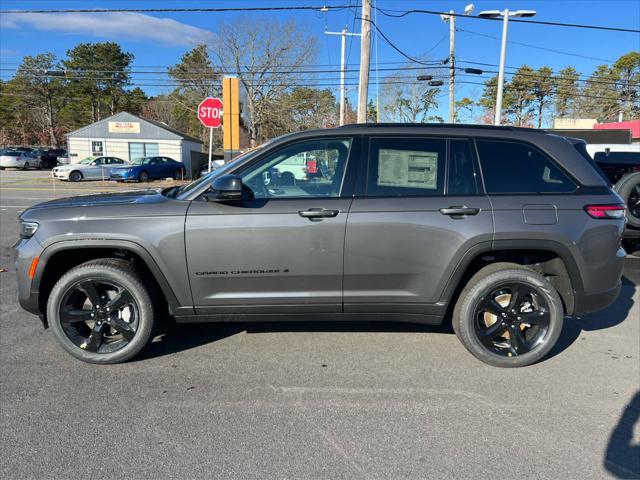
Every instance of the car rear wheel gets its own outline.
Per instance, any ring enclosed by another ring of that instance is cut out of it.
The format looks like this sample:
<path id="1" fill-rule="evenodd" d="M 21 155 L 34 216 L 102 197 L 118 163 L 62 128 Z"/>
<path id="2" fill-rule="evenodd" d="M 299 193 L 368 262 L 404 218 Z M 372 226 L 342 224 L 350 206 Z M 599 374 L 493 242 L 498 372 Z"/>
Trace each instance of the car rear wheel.
<path id="1" fill-rule="evenodd" d="M 180 180 L 182 179 L 184 175 L 183 174 L 183 170 L 179 169 L 174 171 L 174 175 L 173 176 L 174 180 Z"/>
<path id="2" fill-rule="evenodd" d="M 52 289 L 47 305 L 47 317 L 56 338 L 62 347 L 74 357 L 89 363 L 110 364 L 123 362 L 137 355 L 150 341 L 153 329 L 154 315 L 152 300 L 142 281 L 127 261 L 114 259 L 100 259 L 87 262 L 70 270 L 61 277 Z"/>
<path id="3" fill-rule="evenodd" d="M 73 182 L 77 182 L 81 181 L 83 177 L 81 173 L 77 171 L 74 171 L 69 174 L 69 180 Z"/>
<path id="4" fill-rule="evenodd" d="M 26 161 L 23 165 L 22 169 L 25 170 L 27 170 L 29 167 L 29 163 L 27 162 Z"/>
<path id="5" fill-rule="evenodd" d="M 506 263 L 499 263 L 483 268 L 471 279 L 463 290 L 455 306 L 452 323 L 457 336 L 466 348 L 477 358 L 490 365 L 500 367 L 519 367 L 529 365 L 542 359 L 553 348 L 561 333 L 564 316 L 563 305 L 558 293 L 545 277 L 521 265 Z"/>
<path id="6" fill-rule="evenodd" d="M 141 171 L 138 177 L 138 181 L 141 182 L 145 182 L 149 181 L 149 174 L 145 171 Z"/>

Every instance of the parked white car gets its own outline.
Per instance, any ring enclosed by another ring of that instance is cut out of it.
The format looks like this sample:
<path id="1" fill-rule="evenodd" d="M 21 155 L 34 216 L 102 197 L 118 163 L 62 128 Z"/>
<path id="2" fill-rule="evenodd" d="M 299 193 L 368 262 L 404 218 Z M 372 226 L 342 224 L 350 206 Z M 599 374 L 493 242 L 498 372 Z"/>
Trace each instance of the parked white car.
<path id="1" fill-rule="evenodd" d="M 88 157 L 77 163 L 70 164 L 54 167 L 52 170 L 52 176 L 58 179 L 76 182 L 84 180 L 94 180 L 109 179 L 112 168 L 129 164 L 125 160 L 115 157 L 101 156 L 103 157 Z"/>
<path id="2" fill-rule="evenodd" d="M 11 168 L 27 169 L 30 168 L 40 168 L 40 159 L 32 156 L 29 152 L 8 150 L 9 151 L 3 151 L 0 155 L 0 169 Z"/>

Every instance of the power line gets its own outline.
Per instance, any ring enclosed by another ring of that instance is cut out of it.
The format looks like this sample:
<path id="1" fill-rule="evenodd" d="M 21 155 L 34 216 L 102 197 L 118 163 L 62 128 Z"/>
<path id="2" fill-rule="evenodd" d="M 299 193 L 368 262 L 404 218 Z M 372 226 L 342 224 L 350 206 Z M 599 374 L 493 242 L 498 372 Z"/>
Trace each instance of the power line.
<path id="1" fill-rule="evenodd" d="M 245 12 L 268 11 L 317 11 L 321 12 L 332 11 L 338 11 L 354 7 L 347 5 L 331 6 L 325 5 L 320 6 L 284 6 L 262 7 L 207 7 L 185 8 L 124 8 L 118 9 L 108 8 L 86 9 L 34 9 L 24 10 L 18 9 L 0 10 L 0 14 L 38 14 L 61 13 L 94 13 L 98 14 L 105 13 L 189 13 L 214 12 L 218 13 L 227 12 Z"/>
<path id="2" fill-rule="evenodd" d="M 274 11 L 317 11 L 322 12 L 357 8 L 352 5 L 340 5 L 330 6 L 325 4 L 320 6 L 282 6 L 260 7 L 207 7 L 185 8 L 128 8 L 114 9 L 110 8 L 94 9 L 34 9 L 22 10 L 18 9 L 0 10 L 0 14 L 37 14 L 60 13 L 92 13 L 96 14 L 105 13 L 193 13 L 212 12 L 216 13 L 229 12 Z M 578 28 L 631 33 L 640 33 L 640 30 L 627 28 L 587 24 L 534 20 L 528 20 L 513 18 L 511 22 L 552 26 Z M 379 12 L 388 17 L 401 18 L 410 14 L 451 15 L 480 20 L 495 21 L 501 21 L 499 18 L 481 17 L 477 15 L 467 15 L 430 10 L 414 9 L 405 11 L 391 10 L 375 7 Z M 394 14 L 389 12 L 399 12 Z"/>
<path id="3" fill-rule="evenodd" d="M 549 52 L 570 56 L 582 58 L 591 60 L 600 61 L 606 62 L 611 64 L 616 62 L 609 60 L 570 52 L 539 46 L 511 40 L 507 40 L 507 43 L 514 44 Z M 456 30 L 460 32 L 468 33 L 474 35 L 488 38 L 500 41 L 501 40 L 499 37 L 469 30 L 458 28 Z"/>
<path id="4" fill-rule="evenodd" d="M 596 25 L 592 25 L 571 23 L 534 20 L 528 20 L 513 18 L 508 21 L 529 24 L 534 24 L 552 26 L 578 28 L 620 32 L 631 33 L 640 33 L 640 30 L 634 29 Z M 502 19 L 489 17 L 482 17 L 478 15 L 470 15 L 428 10 L 415 9 L 404 11 L 382 9 L 378 6 L 378 10 L 385 16 L 396 18 L 401 18 L 407 15 L 416 13 L 434 15 L 448 15 L 479 20 L 496 21 L 502 21 Z M 400 12 L 397 14 L 393 14 L 388 12 Z"/>

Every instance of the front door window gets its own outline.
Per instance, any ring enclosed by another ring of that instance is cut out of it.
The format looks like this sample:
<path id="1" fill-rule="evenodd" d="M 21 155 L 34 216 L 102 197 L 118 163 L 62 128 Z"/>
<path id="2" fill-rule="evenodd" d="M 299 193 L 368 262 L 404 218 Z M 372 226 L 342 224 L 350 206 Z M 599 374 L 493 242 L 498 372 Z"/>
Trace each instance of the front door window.
<path id="1" fill-rule="evenodd" d="M 241 174 L 242 182 L 251 189 L 256 199 L 283 198 L 319 198 L 338 197 L 342 188 L 342 184 L 351 145 L 351 139 L 320 139 L 311 141 L 302 142 L 288 146 L 269 155 L 257 164 L 250 167 Z"/>

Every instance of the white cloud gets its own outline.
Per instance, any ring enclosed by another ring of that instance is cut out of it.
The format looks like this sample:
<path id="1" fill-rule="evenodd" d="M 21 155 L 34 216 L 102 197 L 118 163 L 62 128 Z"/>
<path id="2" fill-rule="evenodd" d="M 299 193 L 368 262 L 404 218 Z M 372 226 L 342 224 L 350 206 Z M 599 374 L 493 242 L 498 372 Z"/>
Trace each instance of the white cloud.
<path id="1" fill-rule="evenodd" d="M 18 28 L 24 26 L 43 31 L 57 31 L 72 34 L 87 35 L 106 39 L 116 42 L 120 39 L 152 41 L 165 45 L 191 46 L 198 43 L 210 41 L 213 36 L 212 32 L 167 18 L 162 18 L 131 12 L 83 13 L 3 14 L 0 18 L 0 28 Z"/>

